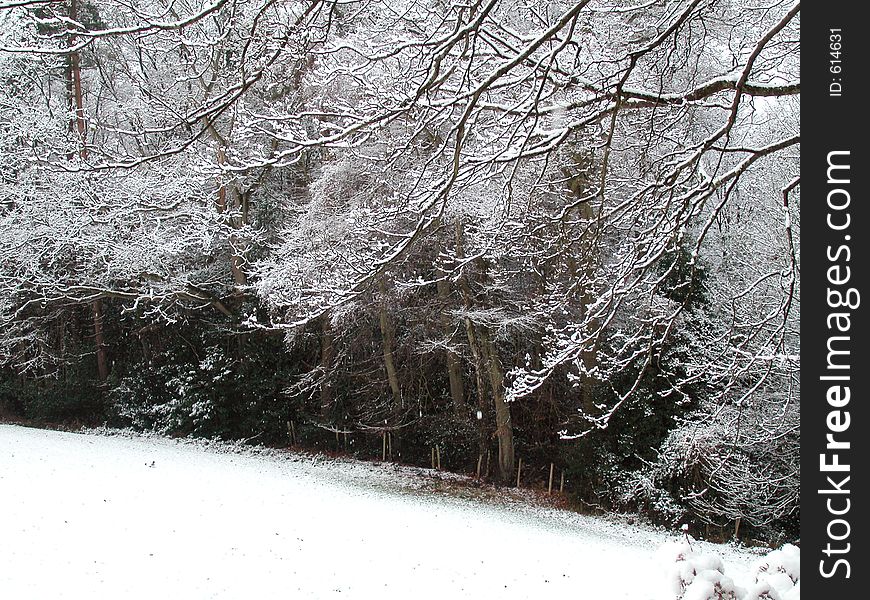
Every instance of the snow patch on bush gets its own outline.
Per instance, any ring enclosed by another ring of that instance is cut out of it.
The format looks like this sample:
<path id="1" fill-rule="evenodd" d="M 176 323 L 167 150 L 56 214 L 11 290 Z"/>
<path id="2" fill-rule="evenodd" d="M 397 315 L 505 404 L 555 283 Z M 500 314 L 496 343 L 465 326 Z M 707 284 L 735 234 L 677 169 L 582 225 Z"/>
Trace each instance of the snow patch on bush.
<path id="1" fill-rule="evenodd" d="M 763 558 L 755 562 L 752 566 L 752 570 L 756 583 L 762 583 L 766 582 L 781 592 L 787 592 L 800 581 L 800 549 L 792 544 L 786 544 L 782 548 L 773 551 Z"/>
<path id="2" fill-rule="evenodd" d="M 783 600 L 779 593 L 776 590 L 776 589 L 767 582 L 760 583 L 756 583 L 750 587 L 747 594 L 743 600 Z"/>
<path id="3" fill-rule="evenodd" d="M 675 540 L 660 546 L 657 555 L 665 570 L 668 589 L 675 600 L 800 600 L 800 549 L 789 543 L 758 560 L 751 566 L 755 582 L 747 589 L 737 586 L 732 579 L 725 574 L 724 562 L 718 554 L 694 550 L 688 537 L 684 540 Z"/>
<path id="4" fill-rule="evenodd" d="M 659 558 L 665 565 L 670 592 L 674 594 L 675 600 L 742 600 L 745 590 L 736 586 L 731 578 L 725 575 L 723 559 L 718 555 L 695 551 L 688 541 L 674 541 L 662 546 L 659 551 Z"/>

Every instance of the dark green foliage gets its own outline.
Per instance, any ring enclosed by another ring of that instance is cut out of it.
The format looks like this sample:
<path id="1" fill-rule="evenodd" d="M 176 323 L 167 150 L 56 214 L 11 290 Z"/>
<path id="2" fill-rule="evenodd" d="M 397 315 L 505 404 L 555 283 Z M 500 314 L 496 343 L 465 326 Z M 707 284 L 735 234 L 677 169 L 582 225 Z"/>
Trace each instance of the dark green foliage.
<path id="1" fill-rule="evenodd" d="M 456 415 L 449 410 L 439 414 L 428 416 L 417 424 L 413 437 L 406 435 L 407 440 L 403 446 L 404 456 L 410 462 L 426 465 L 431 461 L 431 449 L 437 446 L 440 452 L 442 468 L 454 471 L 469 472 L 475 469 L 478 456 L 477 430 L 470 415 Z"/>
<path id="2" fill-rule="evenodd" d="M 228 439 L 256 439 L 261 443 L 285 442 L 287 435 L 286 424 L 290 416 L 290 404 L 283 391 L 287 376 L 278 337 L 253 338 L 232 336 L 221 344 L 201 339 L 199 347 L 179 344 L 119 378 L 109 394 L 114 423 L 142 430 L 154 430 L 166 433 Z"/>
<path id="3" fill-rule="evenodd" d="M 682 303 L 686 324 L 672 332 L 665 345 L 652 348 L 652 358 L 641 372 L 640 366 L 623 370 L 608 381 L 596 383 L 592 393 L 595 405 L 603 412 L 615 404 L 626 390 L 631 389 L 639 378 L 635 391 L 610 418 L 606 428 L 598 429 L 593 423 L 579 427 L 587 434 L 570 444 L 564 455 L 572 492 L 580 502 L 603 509 L 625 509 L 642 512 L 658 523 L 673 525 L 688 513 L 688 508 L 675 501 L 674 483 L 669 481 L 642 482 L 640 474 L 657 459 L 659 450 L 680 419 L 696 408 L 703 399 L 711 396 L 716 391 L 703 380 L 678 387 L 674 383 L 685 378 L 684 365 L 690 363 L 691 344 L 688 337 L 696 334 L 693 314 L 707 303 L 704 283 L 708 273 L 703 266 L 693 263 L 691 253 L 684 247 L 664 256 L 656 268 L 663 277 L 658 292 L 673 302 Z M 588 415 L 592 421 L 600 414 Z"/>
<path id="4" fill-rule="evenodd" d="M 694 258 L 690 249 L 684 246 L 680 247 L 666 254 L 656 264 L 656 269 L 660 276 L 665 275 L 658 287 L 657 291 L 665 297 L 673 301 L 689 307 L 707 303 L 704 286 L 708 276 L 708 270 Z"/>
<path id="5" fill-rule="evenodd" d="M 39 422 L 60 422 L 96 425 L 103 421 L 106 410 L 102 392 L 94 382 L 84 379 L 67 382 L 55 380 L 25 380 L 11 378 L 0 382 L 0 412 L 28 420 Z"/>
<path id="6" fill-rule="evenodd" d="M 638 369 L 627 369 L 613 380 L 596 384 L 593 393 L 594 403 L 606 409 L 617 401 L 619 395 L 632 386 L 639 375 L 641 379 L 636 392 L 626 400 L 610 419 L 606 428 L 598 429 L 591 424 L 586 426 L 588 433 L 574 442 L 569 452 L 568 470 L 574 483 L 573 491 L 588 500 L 612 506 L 616 505 L 622 476 L 642 467 L 646 461 L 655 460 L 657 451 L 675 425 L 677 417 L 686 413 L 697 404 L 691 399 L 702 390 L 697 389 L 676 391 L 671 386 L 673 371 L 679 362 L 673 352 L 662 352 L 658 362 L 649 367 L 641 374 Z"/>

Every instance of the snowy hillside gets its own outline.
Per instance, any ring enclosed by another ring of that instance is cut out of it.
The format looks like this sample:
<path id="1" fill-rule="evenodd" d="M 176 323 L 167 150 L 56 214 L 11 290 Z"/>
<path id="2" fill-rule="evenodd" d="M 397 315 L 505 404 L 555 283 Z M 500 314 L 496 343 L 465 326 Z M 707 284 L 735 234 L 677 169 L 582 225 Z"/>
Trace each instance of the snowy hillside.
<path id="1" fill-rule="evenodd" d="M 244 452 L 164 439 L 75 434 L 0 425 L 0 588 L 6 598 L 401 598 L 532 598 L 546 596 L 570 598 L 651 600 L 668 597 L 666 579 L 655 550 L 669 539 L 666 534 L 559 511 L 509 503 L 500 507 L 418 491 L 410 473 L 400 478 L 380 466 L 277 454 Z M 747 585 L 752 554 L 700 543 L 696 546 L 725 553 L 726 572 L 739 584 Z"/>

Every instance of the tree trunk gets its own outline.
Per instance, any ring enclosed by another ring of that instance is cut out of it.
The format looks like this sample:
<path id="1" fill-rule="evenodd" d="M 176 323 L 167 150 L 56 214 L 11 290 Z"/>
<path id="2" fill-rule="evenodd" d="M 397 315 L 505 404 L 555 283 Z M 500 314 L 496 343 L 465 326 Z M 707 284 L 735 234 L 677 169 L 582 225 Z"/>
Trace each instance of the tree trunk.
<path id="1" fill-rule="evenodd" d="M 74 112 L 74 117 L 70 124 L 70 130 L 77 132 L 80 145 L 78 154 L 83 161 L 89 157 L 86 145 L 86 125 L 84 117 L 83 95 L 79 52 L 71 52 L 67 58 L 67 81 L 69 102 Z M 72 22 L 77 22 L 78 0 L 70 0 L 69 16 Z M 71 46 L 75 44 L 75 34 L 71 34 L 69 42 Z"/>
<path id="2" fill-rule="evenodd" d="M 489 436 L 486 423 L 489 411 L 488 406 L 484 373 L 485 369 L 479 344 L 475 325 L 467 315 L 463 320 L 471 354 L 474 370 L 478 404 L 478 433 L 479 455 L 487 454 L 489 446 Z M 464 273 L 460 273 L 458 280 L 459 287 L 464 307 L 469 310 L 473 304 L 472 293 L 466 277 Z M 457 219 L 455 226 L 455 248 L 456 256 L 460 259 L 464 257 L 463 242 L 464 235 L 462 222 Z"/>
<path id="3" fill-rule="evenodd" d="M 564 243 L 568 245 L 567 263 L 572 279 L 576 281 L 583 280 L 584 285 L 579 289 L 580 301 L 581 319 L 587 319 L 587 307 L 594 302 L 589 285 L 594 276 L 595 266 L 598 249 L 597 245 L 600 223 L 596 223 L 596 234 L 592 239 L 581 240 L 578 248 L 574 239 L 566 239 Z M 580 397 L 582 410 L 589 416 L 597 412 L 592 391 L 597 379 L 587 373 L 593 371 L 597 364 L 597 347 L 591 346 L 582 352 L 580 358 L 584 368 L 580 383 Z M 563 167 L 562 171 L 567 177 L 567 186 L 574 196 L 579 199 L 587 195 L 592 190 L 593 180 L 590 170 L 593 166 L 591 160 L 581 154 L 575 154 L 572 158 L 577 169 L 573 172 L 569 169 Z M 582 202 L 579 207 L 580 218 L 589 228 L 597 221 L 592 202 Z M 596 330 L 598 325 L 595 321 L 591 321 L 587 330 Z"/>
<path id="4" fill-rule="evenodd" d="M 69 103 L 74 112 L 74 117 L 70 124 L 70 129 L 78 134 L 79 148 L 78 155 L 81 160 L 87 160 L 88 156 L 83 97 L 83 91 L 79 52 L 71 52 L 68 57 L 67 66 L 68 70 L 67 74 Z M 100 381 L 105 383 L 109 374 L 108 356 L 103 327 L 103 308 L 101 299 L 95 299 L 91 304 L 98 375 Z M 78 0 L 70 0 L 69 15 L 72 22 L 77 22 Z M 73 33 L 70 37 L 70 45 L 74 45 L 76 37 Z"/>
<path id="5" fill-rule="evenodd" d="M 496 437 L 498 441 L 499 455 L 499 473 L 502 481 L 510 481 L 514 470 L 515 456 L 510 408 L 504 397 L 504 369 L 486 327 L 478 327 L 478 333 L 488 369 L 491 387 L 493 391 L 493 402 L 496 419 Z"/>
<path id="6" fill-rule="evenodd" d="M 333 368 L 334 356 L 334 342 L 330 316 L 327 312 L 321 318 L 321 367 L 323 374 L 320 392 L 321 415 L 327 418 L 332 408 L 333 402 L 333 398 L 331 382 L 331 373 Z"/>
<path id="7" fill-rule="evenodd" d="M 396 367 L 394 361 L 394 354 L 395 338 L 394 331 L 387 312 L 386 299 L 386 285 L 383 278 L 380 278 L 378 285 L 381 296 L 381 301 L 379 311 L 379 321 L 382 338 L 384 362 L 387 374 L 389 384 L 392 394 L 394 407 L 399 406 L 404 404 L 402 396 Z"/>
<path id="8" fill-rule="evenodd" d="M 464 387 L 461 369 L 461 361 L 459 355 L 448 348 L 445 354 L 451 396 L 455 413 L 460 416 L 464 408 Z M 438 295 L 442 305 L 441 318 L 444 333 L 450 343 L 454 340 L 454 331 L 446 312 L 446 306 L 448 305 L 451 291 L 449 281 L 445 279 L 438 279 L 436 283 Z"/>
<path id="9" fill-rule="evenodd" d="M 230 244 L 232 253 L 230 262 L 231 270 L 236 286 L 239 287 L 247 285 L 247 276 L 243 269 L 246 262 L 246 249 L 241 246 L 246 242 L 237 234 L 230 235 Z M 229 193 L 233 212 L 233 216 L 231 220 L 232 227 L 236 230 L 240 230 L 247 225 L 248 219 L 248 203 L 246 198 L 239 191 L 236 185 L 230 185 Z"/>
<path id="10" fill-rule="evenodd" d="M 479 453 L 481 456 L 487 452 L 489 444 L 489 437 L 486 424 L 486 416 L 489 411 L 486 396 L 486 387 L 483 373 L 484 368 L 476 333 L 476 329 L 472 321 L 467 316 L 464 320 L 470 350 L 471 350 L 475 376 L 475 382 L 477 390 L 478 408 L 478 431 Z"/>
<path id="11" fill-rule="evenodd" d="M 217 197 L 215 203 L 218 214 L 224 214 L 229 210 L 233 211 L 227 222 L 233 230 L 238 230 L 248 223 L 249 205 L 249 199 L 243 196 L 235 184 L 226 182 L 223 174 L 219 178 Z M 237 234 L 233 233 L 229 239 L 231 256 L 230 257 L 230 268 L 236 287 L 245 286 L 247 282 L 247 277 L 243 269 L 245 263 L 244 250 L 238 247 L 244 242 Z M 209 134 L 217 145 L 216 156 L 218 165 L 223 168 L 227 162 L 226 151 L 228 144 L 227 139 L 219 133 L 214 124 L 203 118 L 203 122 Z"/>
<path id="12" fill-rule="evenodd" d="M 485 406 L 483 371 L 487 373 L 492 393 L 492 401 L 496 419 L 496 427 L 495 436 L 498 440 L 499 452 L 499 476 L 502 481 L 507 482 L 512 478 L 515 460 L 512 425 L 510 409 L 504 398 L 504 374 L 503 367 L 485 325 L 474 325 L 470 319 L 466 318 L 466 329 L 474 358 L 478 389 L 478 396 L 482 414 Z M 460 288 L 466 308 L 471 308 L 473 301 L 471 290 L 466 278 L 463 274 L 459 279 Z M 462 243 L 463 234 L 461 221 L 456 222 L 456 246 L 457 258 L 464 255 Z M 488 440 L 481 440 L 482 451 L 488 444 Z"/>
<path id="13" fill-rule="evenodd" d="M 93 301 L 91 306 L 92 310 L 94 329 L 94 335 L 96 350 L 96 356 L 99 380 L 104 383 L 107 379 L 109 374 L 108 358 L 103 328 L 103 316 L 102 301 L 98 299 Z"/>

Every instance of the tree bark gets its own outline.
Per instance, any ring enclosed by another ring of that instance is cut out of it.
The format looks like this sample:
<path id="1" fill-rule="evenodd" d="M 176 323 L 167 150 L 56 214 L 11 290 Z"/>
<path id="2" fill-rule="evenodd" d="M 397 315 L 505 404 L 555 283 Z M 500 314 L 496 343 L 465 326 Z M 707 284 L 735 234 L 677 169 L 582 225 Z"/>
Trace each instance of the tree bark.
<path id="1" fill-rule="evenodd" d="M 77 132 L 80 145 L 78 155 L 83 160 L 87 160 L 88 152 L 86 144 L 86 125 L 84 117 L 83 96 L 83 91 L 81 77 L 80 58 L 79 51 L 69 53 L 67 60 L 67 81 L 69 102 L 74 112 L 74 117 L 70 124 L 70 130 Z M 72 22 L 77 22 L 78 0 L 70 0 L 69 16 Z M 75 44 L 76 35 L 71 33 L 69 42 L 71 46 Z"/>
<path id="2" fill-rule="evenodd" d="M 80 61 L 80 56 L 78 52 L 70 52 L 67 62 L 68 74 L 67 72 L 69 102 L 74 112 L 74 117 L 70 124 L 70 129 L 77 133 L 79 148 L 78 155 L 81 160 L 87 160 L 88 156 L 85 116 L 84 112 L 83 91 Z M 103 308 L 101 299 L 95 299 L 91 304 L 94 331 L 95 351 L 99 381 L 105 382 L 109 374 L 108 358 L 103 326 Z M 70 0 L 69 15 L 72 22 L 77 22 L 78 0 Z M 73 33 L 70 37 L 70 45 L 74 45 L 76 37 Z"/>
<path id="3" fill-rule="evenodd" d="M 493 391 L 493 402 L 496 419 L 496 435 L 499 451 L 498 457 L 500 477 L 502 481 L 509 481 L 514 470 L 515 454 L 510 408 L 504 397 L 504 369 L 497 352 L 486 327 L 478 327 L 478 333 L 488 369 L 491 387 Z"/>
<path id="4" fill-rule="evenodd" d="M 93 318 L 94 330 L 94 335 L 96 350 L 96 356 L 99 380 L 104 383 L 108 378 L 109 372 L 108 358 L 103 327 L 103 313 L 102 300 L 98 299 L 92 302 L 91 306 Z"/>
<path id="5" fill-rule="evenodd" d="M 581 241 L 578 248 L 574 239 L 566 239 L 564 243 L 568 245 L 567 264 L 571 276 L 574 281 L 582 279 L 585 285 L 579 289 L 581 320 L 587 319 L 587 308 L 595 301 L 588 286 L 594 275 L 598 249 L 597 244 L 598 233 L 590 240 Z M 591 159 L 577 152 L 572 158 L 577 169 L 573 172 L 565 166 L 561 171 L 567 176 L 567 186 L 573 195 L 579 199 L 589 194 L 592 189 L 594 171 Z M 597 349 L 594 345 L 582 351 L 580 358 L 584 368 L 580 383 L 580 397 L 582 410 L 589 415 L 595 414 L 596 410 L 592 389 L 597 380 L 588 373 L 594 370 L 598 363 Z M 579 207 L 579 216 L 588 228 L 596 221 L 595 211 L 591 202 L 582 202 Z M 589 329 L 597 329 L 597 323 L 592 320 Z"/>
<path id="6" fill-rule="evenodd" d="M 488 375 L 496 421 L 495 437 L 498 441 L 499 452 L 498 457 L 500 479 L 505 482 L 510 481 L 513 474 L 515 456 L 514 451 L 512 424 L 510 409 L 504 398 L 504 374 L 503 367 L 485 325 L 476 325 L 466 316 L 465 325 L 474 361 L 478 390 L 478 399 L 483 415 L 486 405 L 484 379 L 484 372 Z M 459 277 L 460 288 L 466 308 L 470 309 L 473 304 L 472 292 L 464 274 Z M 456 253 L 459 258 L 464 256 L 462 241 L 463 235 L 461 220 L 456 223 Z M 482 453 L 487 448 L 488 441 L 483 434 L 480 442 Z M 483 419 L 481 419 L 481 430 L 484 431 Z"/>
<path id="7" fill-rule="evenodd" d="M 327 313 L 321 317 L 321 367 L 323 374 L 320 392 L 321 415 L 327 417 L 332 409 L 333 401 L 333 392 L 331 384 L 331 373 L 333 368 L 334 356 L 334 342 L 330 315 Z"/>
<path id="8" fill-rule="evenodd" d="M 467 316 L 464 320 L 465 327 L 473 362 L 477 392 L 478 408 L 479 413 L 478 420 L 478 432 L 479 454 L 482 455 L 487 452 L 489 444 L 489 437 L 486 424 L 486 417 L 489 411 L 486 396 L 486 387 L 483 373 L 484 369 L 483 362 L 477 339 L 476 329 L 472 321 Z"/>
<path id="9" fill-rule="evenodd" d="M 463 320 L 473 364 L 478 406 L 478 436 L 479 452 L 480 456 L 487 454 L 489 446 L 489 436 L 486 423 L 489 410 L 486 395 L 486 388 L 484 374 L 485 369 L 477 336 L 475 325 L 467 315 Z M 471 290 L 464 272 L 460 274 L 457 280 L 464 306 L 468 310 L 473 306 L 473 300 Z M 464 258 L 463 241 L 464 234 L 462 222 L 457 219 L 455 226 L 455 250 L 457 258 Z"/>
<path id="10" fill-rule="evenodd" d="M 445 357 L 449 381 L 450 392 L 455 413 L 458 415 L 462 414 L 465 405 L 464 400 L 464 387 L 461 369 L 461 361 L 459 355 L 450 349 L 446 349 Z M 446 278 L 437 280 L 436 284 L 438 296 L 442 306 L 441 315 L 442 327 L 449 343 L 453 341 L 454 331 L 449 318 L 446 313 L 446 308 L 449 302 L 451 291 L 449 282 Z"/>
<path id="11" fill-rule="evenodd" d="M 394 406 L 400 406 L 404 404 L 394 359 L 394 354 L 395 338 L 394 331 L 387 312 L 386 299 L 386 285 L 383 278 L 380 278 L 378 285 L 381 296 L 381 300 L 379 310 L 379 320 L 382 337 L 383 351 L 384 361 L 390 388 L 392 393 Z"/>
<path id="12" fill-rule="evenodd" d="M 218 214 L 225 214 L 229 210 L 233 211 L 227 221 L 228 225 L 234 230 L 238 230 L 248 223 L 249 207 L 249 199 L 243 195 L 235 184 L 226 182 L 222 174 L 218 183 L 217 197 L 215 203 Z M 243 269 L 245 262 L 244 251 L 240 251 L 238 247 L 243 241 L 237 234 L 233 233 L 229 239 L 231 256 L 230 257 L 230 268 L 236 287 L 247 285 L 247 276 Z M 217 129 L 214 124 L 203 118 L 203 123 L 212 139 L 216 144 L 216 159 L 218 164 L 222 169 L 226 164 L 227 160 L 226 151 L 229 142 Z"/>
<path id="13" fill-rule="evenodd" d="M 247 285 L 247 276 L 243 268 L 246 262 L 245 249 L 240 247 L 245 242 L 240 236 L 234 233 L 230 237 L 230 244 L 232 253 L 230 262 L 231 270 L 236 286 L 239 287 Z M 240 193 L 238 187 L 234 184 L 229 186 L 230 198 L 233 211 L 233 215 L 231 222 L 233 229 L 240 230 L 248 224 L 248 201 L 244 194 Z"/>
<path id="14" fill-rule="evenodd" d="M 232 209 L 232 214 L 229 219 L 229 225 L 235 230 L 241 229 L 247 222 L 247 202 L 243 202 L 242 195 L 235 184 L 221 181 L 218 191 L 217 207 L 219 213 L 225 213 L 228 208 Z M 229 238 L 231 254 L 230 259 L 230 267 L 234 282 L 237 287 L 247 285 L 247 277 L 243 269 L 245 262 L 244 251 L 238 248 L 242 241 L 238 234 L 232 233 Z M 219 135 L 214 127 L 210 126 L 210 132 L 218 144 L 217 160 L 220 167 L 226 163 L 225 140 Z"/>

